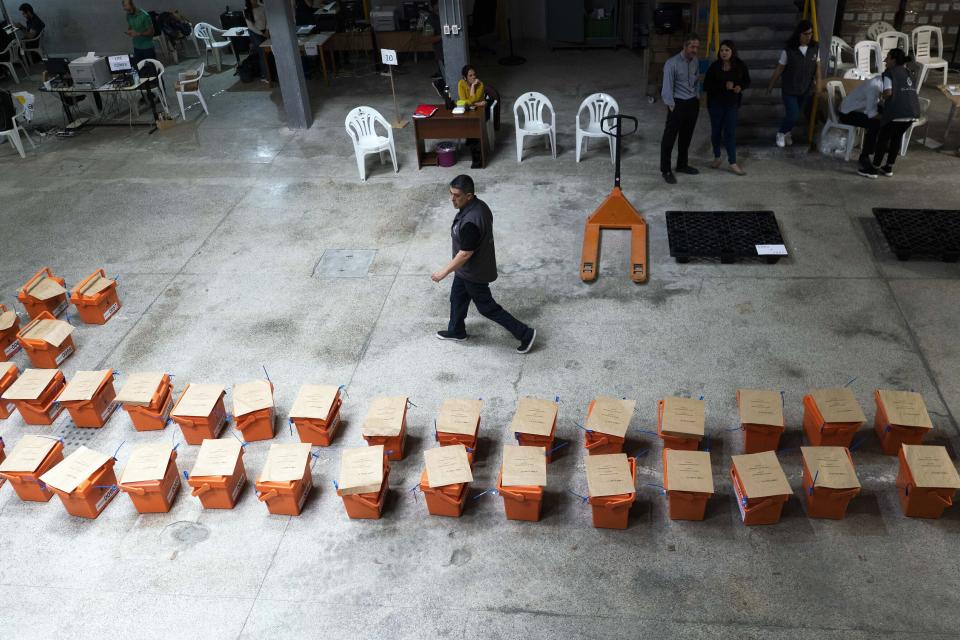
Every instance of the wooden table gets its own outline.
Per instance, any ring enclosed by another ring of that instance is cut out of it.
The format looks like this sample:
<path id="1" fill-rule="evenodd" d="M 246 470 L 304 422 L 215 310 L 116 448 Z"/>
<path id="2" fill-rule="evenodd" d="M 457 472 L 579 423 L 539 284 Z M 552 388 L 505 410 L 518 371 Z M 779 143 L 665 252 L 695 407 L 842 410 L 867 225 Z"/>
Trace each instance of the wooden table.
<path id="1" fill-rule="evenodd" d="M 427 153 L 425 147 L 425 139 L 479 139 L 481 147 L 481 166 L 486 167 L 489 148 L 486 133 L 485 109 L 468 110 L 464 114 L 456 115 L 441 105 L 431 105 L 437 107 L 437 111 L 428 118 L 413 118 L 417 152 L 418 170 L 425 165 L 434 166 L 438 165 L 436 152 Z"/>
<path id="2" fill-rule="evenodd" d="M 414 55 L 414 62 L 417 62 L 417 54 L 421 52 L 428 53 L 434 52 L 433 44 L 429 38 L 425 36 L 419 31 L 377 31 L 374 35 L 376 42 L 378 48 L 383 48 L 395 50 L 399 53 L 412 52 Z"/>
<path id="3" fill-rule="evenodd" d="M 951 127 L 957 111 L 960 106 L 960 95 L 955 95 L 951 94 L 947 87 L 948 86 L 941 85 L 938 87 L 941 92 L 951 103 L 950 110 L 948 115 L 946 128 L 944 132 L 943 139 L 944 144 L 946 143 Z M 951 85 L 956 87 L 959 85 Z"/>
<path id="4" fill-rule="evenodd" d="M 320 33 L 297 37 L 299 49 L 301 53 L 305 51 L 307 46 L 316 46 L 320 59 L 325 82 L 329 85 L 330 83 L 328 75 L 325 55 L 325 51 L 334 33 L 332 32 L 320 32 Z M 270 69 L 268 58 L 268 54 L 272 52 L 272 47 L 271 40 L 267 39 L 259 45 L 262 52 L 262 62 L 266 69 L 266 77 L 271 86 L 274 84 Z M 333 72 L 336 73 L 336 65 L 331 55 L 331 63 L 333 67 Z"/>

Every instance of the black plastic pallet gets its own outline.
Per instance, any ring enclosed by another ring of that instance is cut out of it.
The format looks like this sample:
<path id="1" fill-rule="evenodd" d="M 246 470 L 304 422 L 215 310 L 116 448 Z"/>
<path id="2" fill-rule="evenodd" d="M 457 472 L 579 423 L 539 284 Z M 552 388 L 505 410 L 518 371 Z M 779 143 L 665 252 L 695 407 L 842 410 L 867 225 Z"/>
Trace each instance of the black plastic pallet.
<path id="1" fill-rule="evenodd" d="M 960 210 L 881 208 L 874 208 L 873 212 L 892 251 L 899 260 L 903 261 L 918 257 L 930 257 L 939 259 L 945 262 L 956 262 L 960 256 Z"/>
<path id="2" fill-rule="evenodd" d="M 692 258 L 719 258 L 721 263 L 728 264 L 738 259 L 760 258 L 771 264 L 778 262 L 781 256 L 772 255 L 758 256 L 756 245 L 780 245 L 785 244 L 773 211 L 666 211 L 666 217 L 670 254 L 679 263 L 686 263 Z"/>

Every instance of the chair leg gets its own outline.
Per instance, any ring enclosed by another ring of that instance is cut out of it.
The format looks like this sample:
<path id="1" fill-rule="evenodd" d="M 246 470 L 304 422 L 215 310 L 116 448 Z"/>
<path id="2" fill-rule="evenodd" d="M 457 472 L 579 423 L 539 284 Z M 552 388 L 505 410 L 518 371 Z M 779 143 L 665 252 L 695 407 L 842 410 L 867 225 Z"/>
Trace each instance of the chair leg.
<path id="1" fill-rule="evenodd" d="M 576 136 L 576 162 L 579 163 L 581 159 L 581 154 L 583 143 L 582 137 L 578 129 Z"/>
<path id="2" fill-rule="evenodd" d="M 365 156 L 357 150 L 355 150 L 355 154 L 357 162 L 361 182 L 365 182 L 366 178 L 365 171 Z"/>
<path id="3" fill-rule="evenodd" d="M 203 109 L 206 115 L 209 115 L 209 111 L 207 105 L 203 96 L 201 92 L 198 90 L 196 94 Z"/>
<path id="4" fill-rule="evenodd" d="M 389 149 L 395 173 L 398 173 L 398 166 L 395 146 L 392 141 Z"/>
<path id="5" fill-rule="evenodd" d="M 18 152 L 21 158 L 25 159 L 25 153 L 19 135 L 18 131 L 15 129 L 7 133 L 9 139 L 11 143 L 15 148 Z"/>
<path id="6" fill-rule="evenodd" d="M 557 155 L 556 136 L 555 128 L 551 128 L 549 134 L 551 146 L 552 159 L 556 159 Z"/>
<path id="7" fill-rule="evenodd" d="M 186 121 L 185 111 L 183 99 L 183 95 L 179 90 L 176 94 L 178 100 L 182 118 L 182 120 Z"/>
<path id="8" fill-rule="evenodd" d="M 218 72 L 222 71 L 222 66 L 220 49 L 218 46 L 213 48 L 216 60 L 217 68 Z"/>
<path id="9" fill-rule="evenodd" d="M 520 163 L 522 162 L 523 140 L 523 135 L 518 130 L 516 134 L 516 146 L 517 162 Z"/>

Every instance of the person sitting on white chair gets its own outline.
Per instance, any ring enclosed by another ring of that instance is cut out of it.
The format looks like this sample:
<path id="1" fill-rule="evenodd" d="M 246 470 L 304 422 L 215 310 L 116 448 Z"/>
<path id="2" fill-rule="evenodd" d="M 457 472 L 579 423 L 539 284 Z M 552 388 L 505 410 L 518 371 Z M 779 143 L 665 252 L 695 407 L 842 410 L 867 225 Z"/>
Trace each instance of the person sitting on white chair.
<path id="1" fill-rule="evenodd" d="M 882 127 L 879 134 L 873 163 L 875 170 L 886 177 L 893 177 L 893 166 L 900 151 L 904 134 L 921 114 L 917 85 L 910 72 L 905 65 L 913 60 L 901 49 L 895 48 L 889 52 L 885 61 L 886 69 L 884 73 L 883 110 L 881 118 Z M 886 163 L 882 162 L 886 154 Z"/>
<path id="2" fill-rule="evenodd" d="M 885 87 L 885 81 L 889 87 L 889 80 L 878 76 L 865 80 L 843 99 L 840 106 L 839 123 L 850 125 L 865 129 L 859 160 L 858 175 L 870 178 L 877 178 L 879 173 L 872 163 L 869 157 L 873 154 L 882 123 L 879 116 L 879 108 L 880 96 Z"/>
<path id="3" fill-rule="evenodd" d="M 23 40 L 32 40 L 38 37 L 45 28 L 45 24 L 34 11 L 32 5 L 28 3 L 24 3 L 19 6 L 19 10 L 24 17 L 25 23 L 15 23 L 15 26 L 24 32 Z"/>

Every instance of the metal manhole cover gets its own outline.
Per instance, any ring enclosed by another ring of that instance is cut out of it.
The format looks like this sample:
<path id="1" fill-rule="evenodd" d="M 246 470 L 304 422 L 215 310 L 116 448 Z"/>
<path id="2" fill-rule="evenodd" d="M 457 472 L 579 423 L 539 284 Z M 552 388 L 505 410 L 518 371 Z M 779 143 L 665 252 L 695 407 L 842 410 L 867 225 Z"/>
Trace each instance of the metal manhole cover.
<path id="1" fill-rule="evenodd" d="M 71 422 L 67 421 L 55 431 L 54 437 L 61 439 L 65 447 L 70 449 L 82 446 L 87 446 L 91 444 L 97 434 L 98 429 L 86 428 L 79 428 Z"/>
<path id="2" fill-rule="evenodd" d="M 325 251 L 314 270 L 314 277 L 321 277 L 360 278 L 366 277 L 376 254 L 376 250 L 354 249 L 331 249 Z"/>

